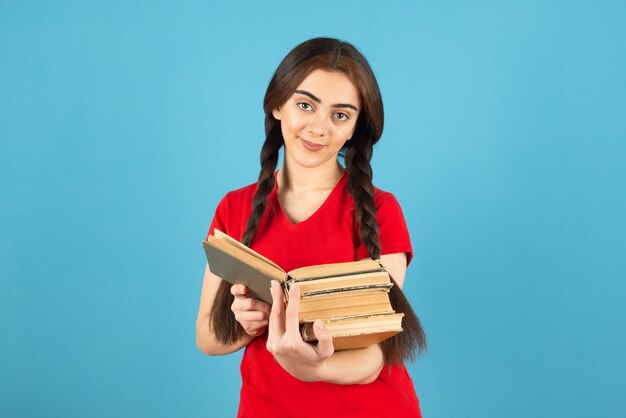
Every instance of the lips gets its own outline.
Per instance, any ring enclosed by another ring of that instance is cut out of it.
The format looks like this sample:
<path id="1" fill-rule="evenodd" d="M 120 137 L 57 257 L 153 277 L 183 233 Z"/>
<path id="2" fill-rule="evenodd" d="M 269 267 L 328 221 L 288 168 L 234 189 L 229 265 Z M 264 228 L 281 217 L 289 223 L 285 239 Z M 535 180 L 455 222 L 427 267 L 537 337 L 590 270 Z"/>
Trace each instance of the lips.
<path id="1" fill-rule="evenodd" d="M 325 146 L 323 145 L 317 144 L 303 139 L 299 137 L 305 149 L 309 151 L 314 152 L 321 150 Z"/>

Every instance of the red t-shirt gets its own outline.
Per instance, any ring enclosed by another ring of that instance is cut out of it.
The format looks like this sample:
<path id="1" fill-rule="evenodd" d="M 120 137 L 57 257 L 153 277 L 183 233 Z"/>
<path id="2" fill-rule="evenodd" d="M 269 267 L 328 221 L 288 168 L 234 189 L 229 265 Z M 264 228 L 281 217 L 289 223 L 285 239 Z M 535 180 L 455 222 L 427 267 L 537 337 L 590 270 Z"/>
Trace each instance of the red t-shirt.
<path id="1" fill-rule="evenodd" d="M 341 385 L 323 382 L 303 382 L 293 377 L 276 362 L 266 348 L 267 334 L 256 338 L 246 347 L 241 366 L 242 384 L 238 417 L 322 417 L 327 418 L 372 417 L 421 417 L 418 400 L 410 377 L 404 365 L 383 368 L 377 380 L 369 384 Z M 358 234 L 354 219 L 354 201 L 347 188 L 347 170 L 321 207 L 306 220 L 294 224 L 282 212 L 275 187 L 268 197 L 269 204 L 256 232 L 252 248 L 273 261 L 286 271 L 310 265 L 353 261 L 369 257 L 368 253 Z M 375 201 L 380 232 L 381 254 L 405 252 L 409 263 L 413 255 L 408 232 L 401 208 L 392 194 L 375 188 Z M 208 234 L 216 228 L 241 241 L 251 209 L 251 203 L 258 185 L 254 184 L 228 193 L 218 206 Z"/>

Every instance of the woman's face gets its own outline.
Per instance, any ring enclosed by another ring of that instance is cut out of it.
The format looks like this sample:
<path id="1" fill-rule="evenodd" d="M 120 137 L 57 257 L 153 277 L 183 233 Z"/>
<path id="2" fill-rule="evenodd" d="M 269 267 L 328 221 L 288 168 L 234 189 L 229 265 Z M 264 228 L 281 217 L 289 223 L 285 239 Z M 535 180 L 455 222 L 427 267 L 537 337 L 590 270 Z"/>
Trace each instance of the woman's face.
<path id="1" fill-rule="evenodd" d="M 349 78 L 343 72 L 332 72 L 318 69 L 311 72 L 302 82 L 291 97 L 279 108 L 273 111 L 274 117 L 280 121 L 285 144 L 285 158 L 288 166 L 295 164 L 303 167 L 312 168 L 336 163 L 338 153 L 345 143 L 353 134 L 361 107 L 359 92 Z"/>

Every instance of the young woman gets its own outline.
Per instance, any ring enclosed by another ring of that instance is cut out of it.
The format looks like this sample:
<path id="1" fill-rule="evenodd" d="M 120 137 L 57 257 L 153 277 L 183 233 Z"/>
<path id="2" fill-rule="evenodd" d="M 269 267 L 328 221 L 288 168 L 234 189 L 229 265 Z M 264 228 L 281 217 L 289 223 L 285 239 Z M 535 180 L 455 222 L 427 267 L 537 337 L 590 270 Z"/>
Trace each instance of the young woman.
<path id="1" fill-rule="evenodd" d="M 257 183 L 228 193 L 218 205 L 209 233 L 218 228 L 274 261 L 286 271 L 308 265 L 353 261 L 369 257 L 380 260 L 395 281 L 391 296 L 394 309 L 405 314 L 402 333 L 380 344 L 362 349 L 334 352 L 331 336 L 319 320 L 313 328 L 320 342 L 314 345 L 303 342 L 298 329 L 299 290 L 294 286 L 286 306 L 280 287 L 274 283 L 271 290 L 273 299 L 272 306 L 248 296 L 244 285 L 231 286 L 206 268 L 197 323 L 197 345 L 207 355 L 223 355 L 246 347 L 241 366 L 242 384 L 238 417 L 420 417 L 419 403 L 410 378 L 402 361 L 425 347 L 425 339 L 418 321 L 400 290 L 412 255 L 412 249 L 402 211 L 394 196 L 373 186 L 370 162 L 374 145 L 381 136 L 383 127 L 383 105 L 376 79 L 367 61 L 351 44 L 328 38 L 315 38 L 298 45 L 281 62 L 269 84 L 264 101 L 266 139 L 261 152 L 261 171 Z M 284 165 L 276 172 L 279 150 L 284 146 Z M 338 161 L 345 155 L 345 170 Z"/>

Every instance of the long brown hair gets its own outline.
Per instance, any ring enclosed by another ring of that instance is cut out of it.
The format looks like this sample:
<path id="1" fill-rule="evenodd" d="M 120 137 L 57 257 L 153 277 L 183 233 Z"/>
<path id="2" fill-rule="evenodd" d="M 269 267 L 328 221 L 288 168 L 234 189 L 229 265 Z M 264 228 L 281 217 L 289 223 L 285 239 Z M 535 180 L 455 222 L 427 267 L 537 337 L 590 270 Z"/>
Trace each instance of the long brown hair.
<path id="1" fill-rule="evenodd" d="M 352 44 L 331 38 L 315 38 L 299 44 L 283 59 L 269 83 L 264 100 L 266 138 L 261 151 L 261 168 L 258 180 L 258 188 L 252 202 L 252 212 L 248 220 L 242 241 L 245 245 L 250 246 L 267 205 L 267 197 L 275 186 L 274 172 L 278 161 L 279 151 L 284 142 L 279 121 L 273 116 L 272 111 L 282 106 L 291 96 L 303 80 L 315 69 L 344 72 L 354 84 L 361 94 L 362 107 L 351 140 L 346 142 L 341 152 L 345 157 L 346 169 L 349 173 L 348 180 L 348 189 L 355 202 L 355 222 L 360 231 L 360 238 L 365 245 L 371 258 L 379 260 L 381 248 L 372 180 L 371 160 L 374 146 L 382 135 L 384 120 L 383 104 L 376 78 L 367 60 Z M 426 338 L 418 319 L 398 285 L 392 287 L 390 297 L 394 311 L 404 313 L 403 332 L 385 341 L 381 345 L 387 364 L 399 363 L 407 358 L 414 359 L 416 353 L 426 349 Z M 232 344 L 242 337 L 244 330 L 235 319 L 230 307 L 234 299 L 230 292 L 230 285 L 223 280 L 218 290 L 211 312 L 211 327 L 217 340 L 226 344 Z"/>

